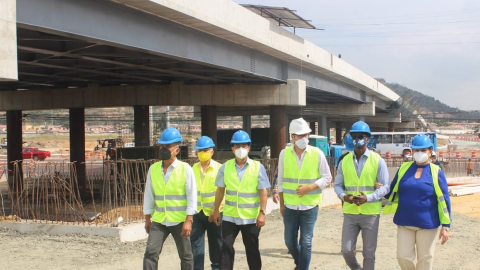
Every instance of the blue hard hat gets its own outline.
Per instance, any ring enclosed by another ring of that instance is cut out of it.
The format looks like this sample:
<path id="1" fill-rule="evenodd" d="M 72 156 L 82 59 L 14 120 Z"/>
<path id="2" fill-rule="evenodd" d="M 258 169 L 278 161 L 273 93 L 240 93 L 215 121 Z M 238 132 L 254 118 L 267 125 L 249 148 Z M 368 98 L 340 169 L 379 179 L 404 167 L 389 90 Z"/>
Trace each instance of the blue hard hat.
<path id="1" fill-rule="evenodd" d="M 231 140 L 231 144 L 236 144 L 251 143 L 251 141 L 250 136 L 246 132 L 242 130 L 237 130 L 233 135 Z"/>
<path id="2" fill-rule="evenodd" d="M 216 147 L 213 141 L 210 137 L 206 136 L 203 136 L 199 138 L 196 143 L 195 149 L 198 150 L 212 148 Z"/>
<path id="3" fill-rule="evenodd" d="M 431 141 L 429 137 L 425 134 L 419 134 L 414 137 L 413 136 L 411 148 L 414 149 L 424 149 L 429 148 L 433 146 Z"/>
<path id="4" fill-rule="evenodd" d="M 348 151 L 353 151 L 354 149 L 354 145 L 353 140 L 350 134 L 348 134 L 345 138 L 345 146 Z"/>
<path id="5" fill-rule="evenodd" d="M 350 133 L 368 133 L 370 136 L 371 134 L 371 132 L 369 127 L 366 123 L 362 121 L 357 121 L 359 122 L 354 123 L 351 128 Z"/>
<path id="6" fill-rule="evenodd" d="M 180 133 L 177 129 L 173 127 L 169 127 L 163 131 L 160 137 L 157 142 L 158 144 L 162 144 L 164 145 L 180 142 L 184 141 Z"/>

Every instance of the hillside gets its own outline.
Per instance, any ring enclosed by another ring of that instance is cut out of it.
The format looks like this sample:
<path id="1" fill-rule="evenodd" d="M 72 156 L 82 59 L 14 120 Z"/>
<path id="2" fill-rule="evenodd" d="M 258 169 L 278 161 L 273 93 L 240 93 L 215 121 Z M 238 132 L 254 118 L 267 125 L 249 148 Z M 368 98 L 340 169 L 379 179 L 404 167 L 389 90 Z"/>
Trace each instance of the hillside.
<path id="1" fill-rule="evenodd" d="M 447 120 L 477 120 L 480 116 L 480 111 L 466 111 L 451 107 L 444 103 L 440 100 L 428 95 L 426 95 L 418 91 L 410 89 L 407 87 L 398 83 L 391 82 L 387 82 L 383 79 L 379 78 L 377 80 L 391 89 L 402 97 L 402 101 L 397 106 L 403 105 L 403 107 L 408 107 L 408 109 L 403 108 L 401 111 L 403 116 L 407 117 L 413 115 L 415 111 L 419 114 L 426 116 L 430 119 Z"/>

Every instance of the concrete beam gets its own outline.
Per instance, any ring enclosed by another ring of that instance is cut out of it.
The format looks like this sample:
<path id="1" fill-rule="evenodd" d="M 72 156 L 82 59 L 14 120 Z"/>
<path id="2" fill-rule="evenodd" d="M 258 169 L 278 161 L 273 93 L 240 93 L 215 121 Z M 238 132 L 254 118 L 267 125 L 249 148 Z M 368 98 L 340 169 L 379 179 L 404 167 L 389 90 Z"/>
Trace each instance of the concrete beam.
<path id="1" fill-rule="evenodd" d="M 397 123 L 401 123 L 402 120 L 401 115 L 393 116 L 388 115 L 383 113 L 379 114 L 378 113 L 374 116 L 369 116 L 365 117 L 365 121 L 367 124 L 370 123 L 385 123 L 385 127 L 387 122 L 392 122 Z M 330 116 L 328 117 L 330 121 L 336 121 L 351 122 L 353 123 L 359 120 L 357 116 L 352 116 L 347 115 L 343 116 Z"/>
<path id="2" fill-rule="evenodd" d="M 318 117 L 318 115 L 331 116 L 375 116 L 375 102 L 366 102 L 368 103 L 360 104 L 310 104 L 300 107 L 287 107 L 287 114 L 289 115 L 308 118 L 310 116 Z M 227 107 L 217 106 L 217 112 L 218 116 L 233 116 L 256 115 L 269 115 L 270 111 L 268 106 L 243 106 Z M 197 116 L 199 116 L 200 108 L 195 108 L 194 110 Z"/>
<path id="3" fill-rule="evenodd" d="M 29 90 L 23 91 L 0 91 L 0 111 L 15 110 L 32 110 L 101 107 L 134 106 L 138 105 L 153 106 L 195 106 L 206 105 L 229 106 L 267 106 L 274 105 L 297 106 L 306 106 L 306 90 L 305 81 L 299 80 L 288 80 L 286 84 L 264 85 L 185 85 L 178 83 L 166 85 L 118 86 L 92 87 L 72 89 L 57 89 L 38 91 Z"/>
<path id="4" fill-rule="evenodd" d="M 287 114 L 295 114 L 300 112 L 301 109 L 301 115 L 307 115 L 316 116 L 320 115 L 343 116 L 375 116 L 375 102 L 368 102 L 363 104 L 307 104 L 307 106 L 299 108 L 292 107 L 288 110 Z"/>
<path id="5" fill-rule="evenodd" d="M 0 70 L 0 81 L 18 80 L 17 52 L 16 23 L 16 0 L 0 0 Z"/>
<path id="6" fill-rule="evenodd" d="M 393 101 L 399 98 L 398 95 L 376 80 L 350 64 L 308 41 L 301 38 L 281 27 L 276 23 L 253 13 L 232 1 L 216 0 L 203 1 L 181 0 L 172 1 L 164 0 L 111 0 L 172 21 L 250 48 L 267 53 L 290 63 L 302 63 L 302 67 L 310 69 L 349 84 L 357 88 L 375 95 L 387 101 Z"/>

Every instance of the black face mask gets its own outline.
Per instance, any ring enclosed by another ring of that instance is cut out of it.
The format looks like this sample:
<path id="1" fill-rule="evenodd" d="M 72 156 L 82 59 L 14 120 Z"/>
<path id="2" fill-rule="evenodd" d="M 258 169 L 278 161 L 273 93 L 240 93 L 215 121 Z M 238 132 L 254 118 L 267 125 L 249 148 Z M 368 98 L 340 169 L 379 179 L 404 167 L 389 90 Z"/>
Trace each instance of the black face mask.
<path id="1" fill-rule="evenodd" d="M 161 148 L 160 153 L 160 160 L 168 160 L 170 159 L 172 155 L 170 151 L 166 148 Z"/>

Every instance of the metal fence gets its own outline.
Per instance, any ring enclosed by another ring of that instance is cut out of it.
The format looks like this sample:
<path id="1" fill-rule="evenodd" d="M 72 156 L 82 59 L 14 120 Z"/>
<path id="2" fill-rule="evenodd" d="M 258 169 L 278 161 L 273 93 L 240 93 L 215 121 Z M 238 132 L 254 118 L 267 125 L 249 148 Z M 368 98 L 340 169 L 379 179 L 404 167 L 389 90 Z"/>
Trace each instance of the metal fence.
<path id="1" fill-rule="evenodd" d="M 98 224 L 111 224 L 121 216 L 126 223 L 144 220 L 143 209 L 143 198 L 147 174 L 150 166 L 158 160 L 137 160 L 123 159 L 116 161 L 91 161 L 86 163 L 86 184 L 87 196 L 81 197 L 79 184 L 76 175 L 74 163 L 66 162 L 22 162 L 15 162 L 12 182 L 16 184 L 5 193 L 0 193 L 0 219 L 13 219 L 32 220 L 40 222 L 55 223 Z M 444 164 L 447 177 L 467 176 L 468 159 L 452 159 Z M 278 165 L 278 159 L 261 159 L 260 162 L 264 165 L 270 182 L 272 182 Z M 335 179 L 337 159 L 327 158 L 333 179 Z M 403 159 L 386 159 L 387 167 L 399 167 L 402 163 Z M 476 158 L 473 162 L 473 175 L 480 175 L 480 161 Z M 196 158 L 183 160 L 192 166 L 196 161 Z M 221 164 L 226 160 L 220 160 Z"/>

